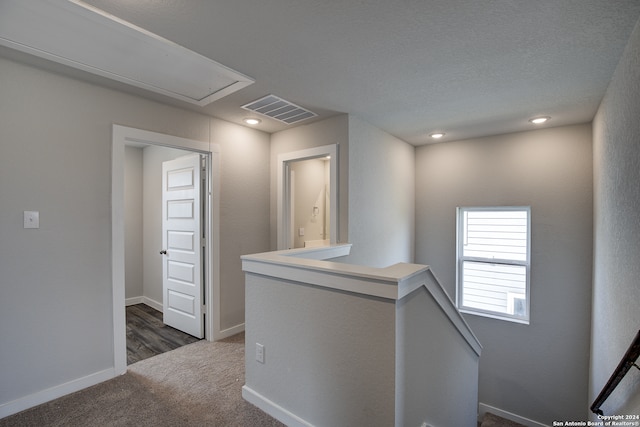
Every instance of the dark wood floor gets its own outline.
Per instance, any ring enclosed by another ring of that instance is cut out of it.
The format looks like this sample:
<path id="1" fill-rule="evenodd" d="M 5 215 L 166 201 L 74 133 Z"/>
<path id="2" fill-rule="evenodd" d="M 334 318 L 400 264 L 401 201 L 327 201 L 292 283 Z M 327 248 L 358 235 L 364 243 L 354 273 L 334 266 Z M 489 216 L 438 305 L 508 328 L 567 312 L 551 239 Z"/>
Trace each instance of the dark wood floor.
<path id="1" fill-rule="evenodd" d="M 127 364 L 131 364 L 148 358 L 180 347 L 184 345 L 199 341 L 199 339 L 163 324 L 162 319 L 162 313 L 144 304 L 137 304 L 126 307 L 126 326 L 127 348 Z"/>

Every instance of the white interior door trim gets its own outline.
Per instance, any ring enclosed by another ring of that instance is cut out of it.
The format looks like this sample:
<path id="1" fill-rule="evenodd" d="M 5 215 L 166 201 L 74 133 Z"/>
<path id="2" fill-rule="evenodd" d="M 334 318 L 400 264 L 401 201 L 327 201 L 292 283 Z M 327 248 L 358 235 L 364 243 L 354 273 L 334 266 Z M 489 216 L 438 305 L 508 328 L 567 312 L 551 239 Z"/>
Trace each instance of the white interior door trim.
<path id="1" fill-rule="evenodd" d="M 291 193 L 288 169 L 288 162 L 330 156 L 330 244 L 338 244 L 339 227 L 338 218 L 338 164 L 338 144 L 332 144 L 297 151 L 279 154 L 277 157 L 277 238 L 278 250 L 282 250 L 289 249 L 291 238 L 290 210 L 291 200 Z"/>
<path id="2" fill-rule="evenodd" d="M 217 144 L 192 140 L 113 124 L 112 133 L 112 209 L 111 213 L 112 231 L 112 284 L 114 369 L 116 375 L 124 374 L 127 370 L 126 355 L 125 283 L 125 269 L 124 250 L 125 246 L 124 225 L 124 160 L 125 146 L 131 144 L 150 144 L 182 149 L 206 155 L 209 169 L 207 202 L 208 206 L 206 243 L 208 256 L 205 261 L 206 265 L 207 279 L 205 283 L 206 329 L 205 340 L 212 341 L 220 336 L 220 299 L 219 251 L 220 171 L 220 150 Z"/>

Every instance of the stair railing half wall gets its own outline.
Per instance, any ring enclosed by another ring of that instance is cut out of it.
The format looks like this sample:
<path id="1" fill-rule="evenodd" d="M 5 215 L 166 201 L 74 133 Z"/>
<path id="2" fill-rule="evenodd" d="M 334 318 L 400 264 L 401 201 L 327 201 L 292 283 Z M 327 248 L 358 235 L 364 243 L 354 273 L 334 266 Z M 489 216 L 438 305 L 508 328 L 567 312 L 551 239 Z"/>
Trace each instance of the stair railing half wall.
<path id="1" fill-rule="evenodd" d="M 593 413 L 600 415 L 604 415 L 600 407 L 614 390 L 621 381 L 633 365 L 640 370 L 640 367 L 635 363 L 640 355 L 640 331 L 639 331 L 617 367 L 600 393 L 593 403 L 590 408 Z"/>

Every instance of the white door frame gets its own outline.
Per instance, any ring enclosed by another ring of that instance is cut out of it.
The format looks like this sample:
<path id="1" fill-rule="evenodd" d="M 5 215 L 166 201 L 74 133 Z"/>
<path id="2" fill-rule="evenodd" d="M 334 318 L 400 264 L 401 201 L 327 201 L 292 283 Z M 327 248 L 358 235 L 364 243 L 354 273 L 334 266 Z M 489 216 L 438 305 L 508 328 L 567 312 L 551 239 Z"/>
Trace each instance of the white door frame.
<path id="1" fill-rule="evenodd" d="M 289 163 L 296 161 L 330 156 L 329 162 L 330 174 L 330 244 L 337 244 L 339 232 L 338 213 L 338 153 L 338 144 L 332 144 L 286 153 L 278 154 L 277 160 L 277 249 L 282 250 L 289 249 L 290 243 L 292 238 L 291 223 L 291 188 L 289 176 Z"/>
<path id="2" fill-rule="evenodd" d="M 219 258 L 220 162 L 220 150 L 217 144 L 186 139 L 158 133 L 117 125 L 113 125 L 112 134 L 112 209 L 111 213 L 112 231 L 112 283 L 114 371 L 116 375 L 124 374 L 127 370 L 126 353 L 125 281 L 124 233 L 124 154 L 126 145 L 140 144 L 155 145 L 181 149 L 203 154 L 207 157 L 208 179 L 207 203 L 209 215 L 202 220 L 206 222 L 207 230 L 205 242 L 207 256 L 205 260 L 206 278 L 204 285 L 206 311 L 205 340 L 212 341 L 220 336 L 220 291 Z"/>

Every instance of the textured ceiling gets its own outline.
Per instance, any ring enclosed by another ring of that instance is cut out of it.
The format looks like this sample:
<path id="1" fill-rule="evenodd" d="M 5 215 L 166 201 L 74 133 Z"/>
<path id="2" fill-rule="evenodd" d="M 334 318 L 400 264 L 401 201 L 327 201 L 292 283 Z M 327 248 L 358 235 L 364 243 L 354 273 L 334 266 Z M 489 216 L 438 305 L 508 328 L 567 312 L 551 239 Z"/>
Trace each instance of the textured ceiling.
<path id="1" fill-rule="evenodd" d="M 200 0 L 87 0 L 92 5 L 208 57 L 255 79 L 256 83 L 205 107 L 191 106 L 150 94 L 146 95 L 238 123 L 248 114 L 240 106 L 271 93 L 320 114 L 319 119 L 339 113 L 350 113 L 416 146 L 429 142 L 428 133 L 438 130 L 446 132 L 445 141 L 531 129 L 528 118 L 537 115 L 551 115 L 550 126 L 589 122 L 593 117 L 628 39 L 640 15 L 640 0 L 491 0 L 408 0 L 396 3 L 386 0 L 245 0 L 222 1 Z M 258 127 L 270 133 L 288 126 L 266 118 Z"/>

